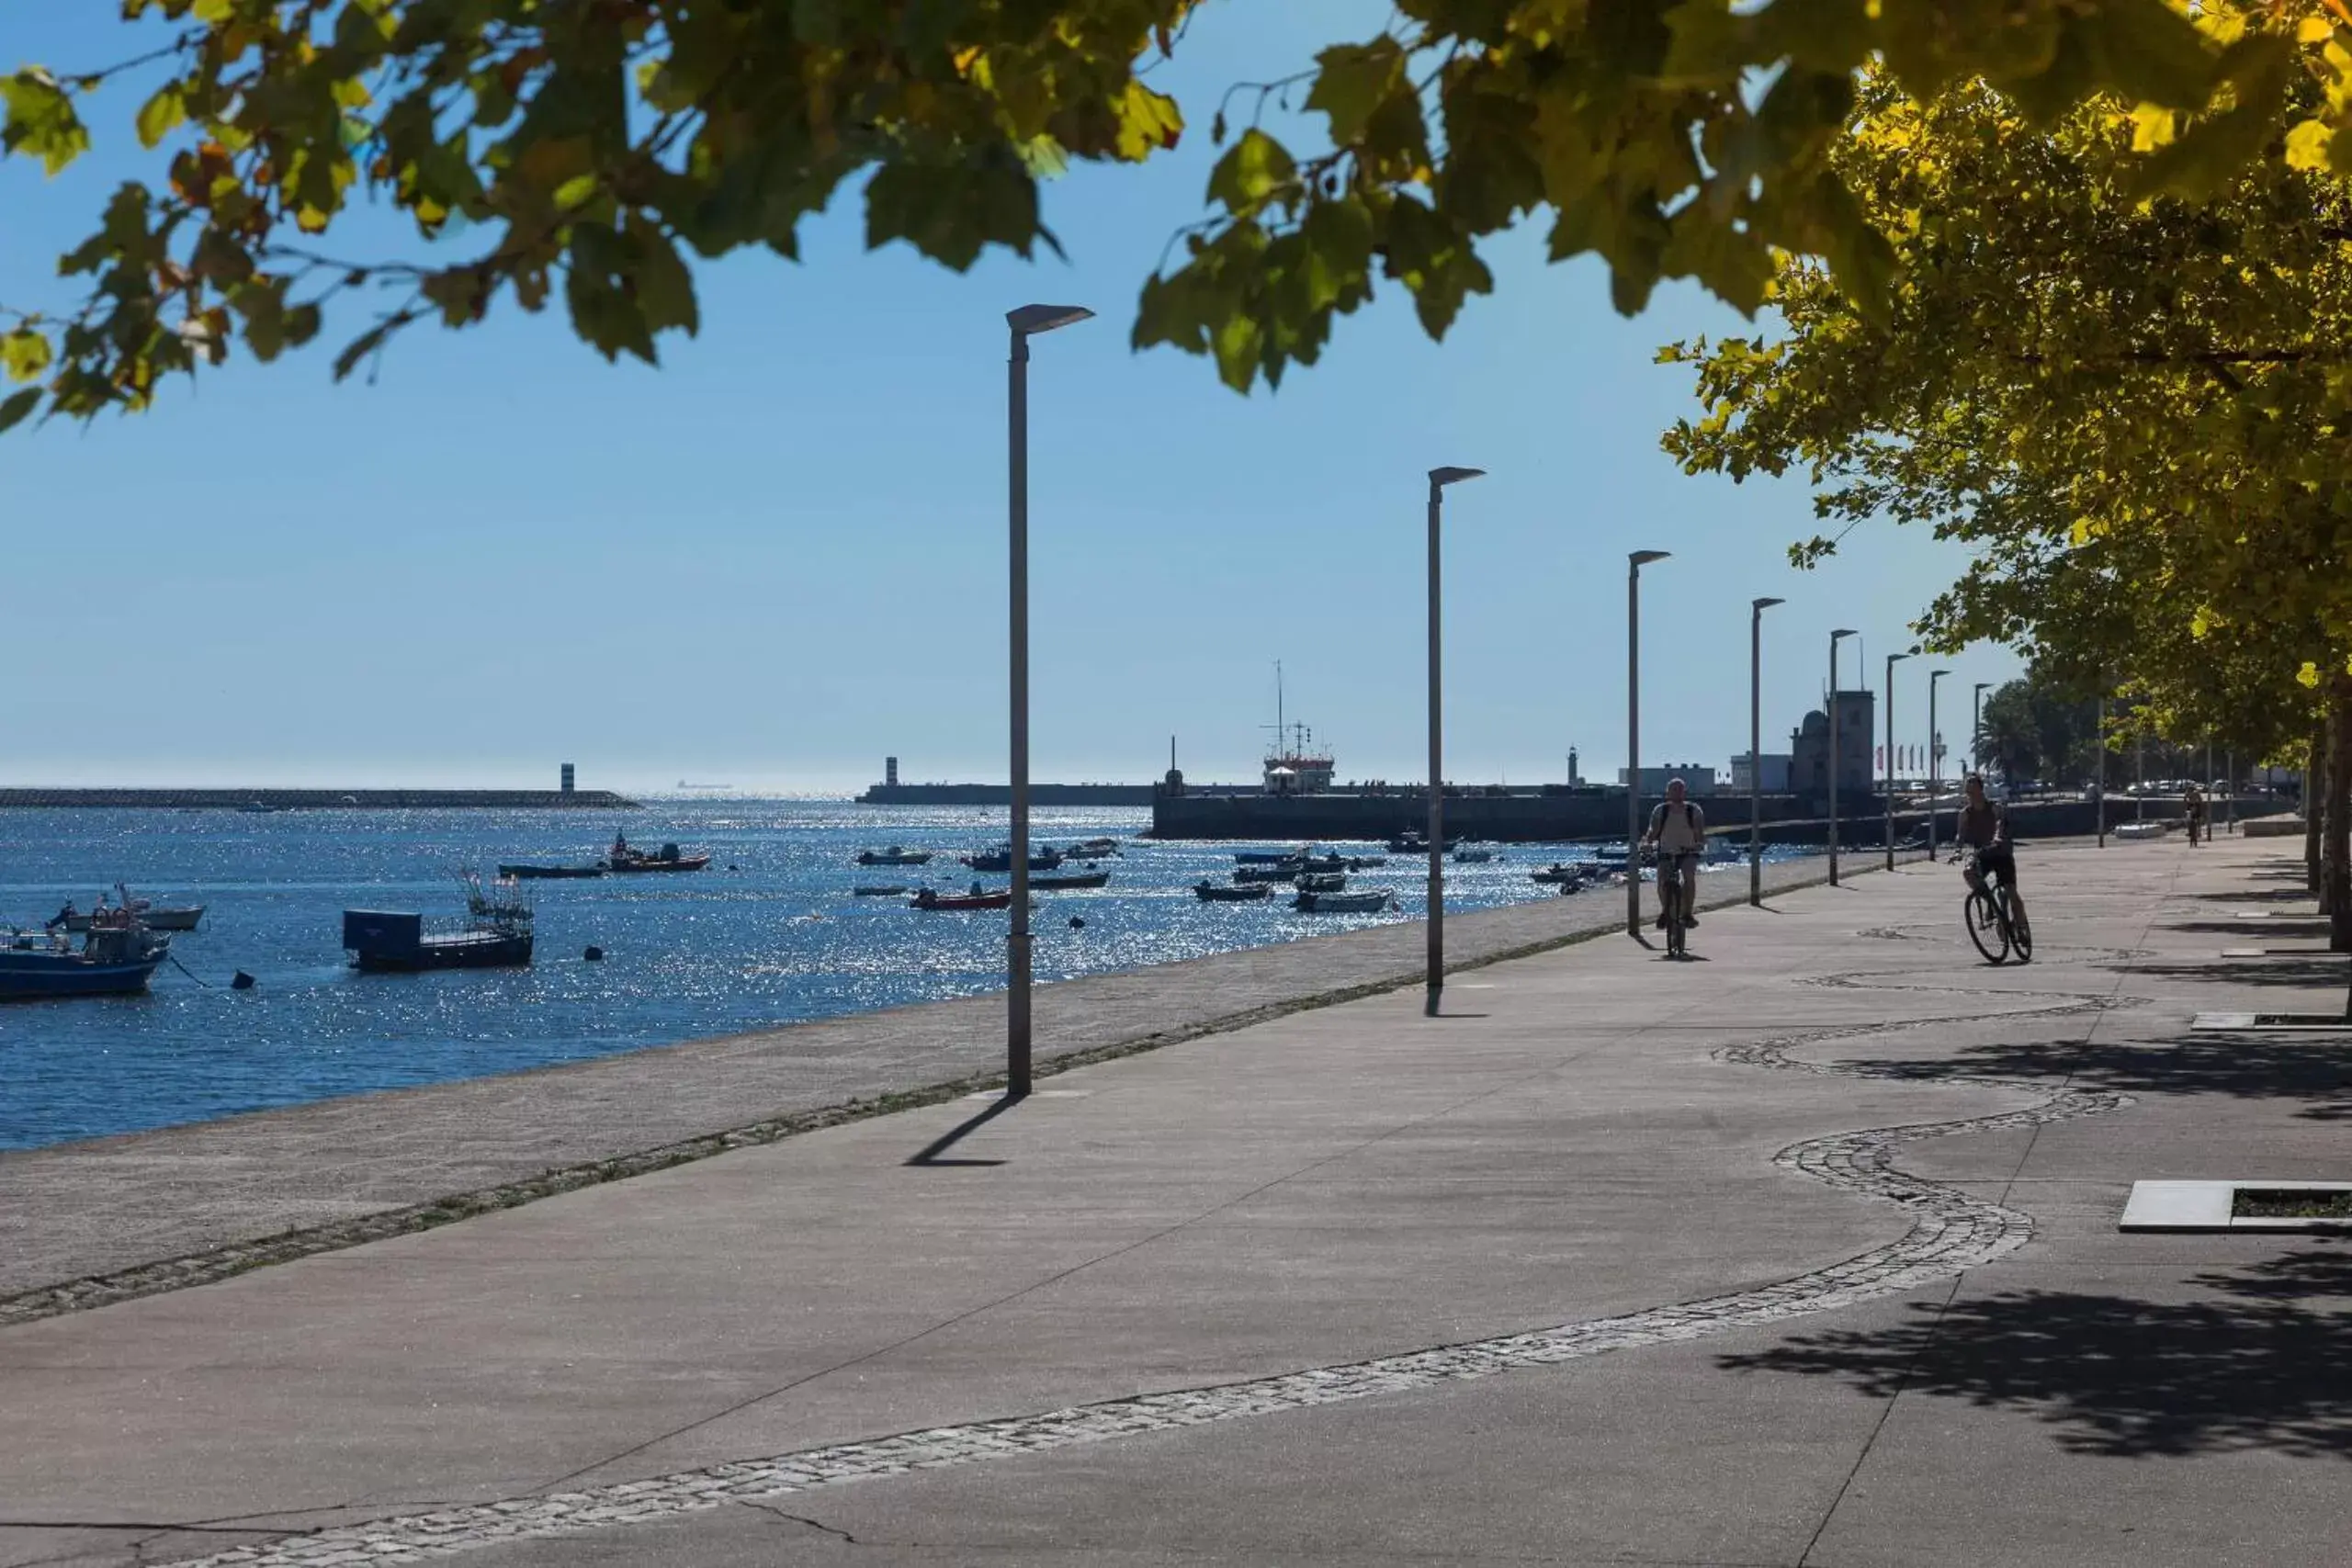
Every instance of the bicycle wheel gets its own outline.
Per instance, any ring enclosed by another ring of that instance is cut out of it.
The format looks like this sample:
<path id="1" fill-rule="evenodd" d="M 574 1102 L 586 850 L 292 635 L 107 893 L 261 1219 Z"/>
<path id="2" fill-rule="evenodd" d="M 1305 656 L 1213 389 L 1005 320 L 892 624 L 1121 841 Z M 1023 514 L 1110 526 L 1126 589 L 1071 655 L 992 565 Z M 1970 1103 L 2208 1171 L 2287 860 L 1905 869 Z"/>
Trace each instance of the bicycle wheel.
<path id="1" fill-rule="evenodd" d="M 2001 914 L 1988 894 L 1973 890 L 1963 901 L 1963 921 L 1973 943 L 1988 963 L 1997 964 L 2003 963 L 2010 950 Z"/>
<path id="2" fill-rule="evenodd" d="M 2032 937 L 2029 921 L 2023 911 L 2010 905 L 2005 897 L 2003 903 L 2004 921 L 2011 950 L 2019 963 L 2030 962 L 2032 949 Z"/>

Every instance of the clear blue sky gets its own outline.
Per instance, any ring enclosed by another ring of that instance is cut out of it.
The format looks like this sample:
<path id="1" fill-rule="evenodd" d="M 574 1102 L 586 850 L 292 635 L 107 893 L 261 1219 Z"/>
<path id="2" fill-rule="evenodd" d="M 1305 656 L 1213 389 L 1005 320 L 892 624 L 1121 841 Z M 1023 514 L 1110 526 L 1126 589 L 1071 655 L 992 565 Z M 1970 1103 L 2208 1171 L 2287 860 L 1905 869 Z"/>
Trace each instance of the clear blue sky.
<path id="1" fill-rule="evenodd" d="M 1312 723 L 1348 778 L 1423 773 L 1423 471 L 1451 462 L 1491 470 L 1452 494 L 1447 515 L 1447 771 L 1457 781 L 1557 779 L 1573 745 L 1588 776 L 1612 778 L 1624 755 L 1624 556 L 1636 547 L 1676 552 L 1645 573 L 1645 760 L 1724 764 L 1747 739 L 1747 600 L 1777 593 L 1764 637 L 1767 750 L 1819 698 L 1829 626 L 1862 627 L 1872 671 L 1961 558 L 1918 532 L 1866 526 L 1824 570 L 1792 572 L 1784 547 L 1814 531 L 1805 487 L 1687 479 L 1657 448 L 1657 433 L 1690 406 L 1688 374 L 1651 363 L 1661 342 L 1742 324 L 1694 290 L 1665 288 L 1643 318 L 1616 317 L 1597 265 L 1544 265 L 1535 232 L 1491 248 L 1501 286 L 1433 346 L 1397 290 L 1343 324 L 1322 364 L 1247 400 L 1221 388 L 1206 362 L 1125 346 L 1135 295 L 1172 231 L 1199 212 L 1216 94 L 1303 65 L 1320 43 L 1376 30 L 1386 8 L 1340 0 L 1228 1 L 1204 15 L 1161 81 L 1193 121 L 1182 150 L 1145 169 L 1078 170 L 1046 195 L 1070 261 L 994 259 L 958 277 L 899 248 L 866 254 L 854 197 L 807 232 L 801 265 L 751 254 L 701 270 L 702 336 L 667 340 L 662 368 L 605 365 L 552 313 L 401 341 L 377 385 L 331 385 L 328 361 L 365 317 L 346 310 L 310 351 L 171 391 L 149 415 L 0 436 L 0 502 L 7 513 L 0 629 L 17 657 L 0 693 L 0 783 L 544 784 L 571 759 L 587 785 L 657 789 L 684 780 L 794 791 L 860 786 L 895 752 L 910 779 L 1004 777 L 1003 310 L 1033 299 L 1091 304 L 1103 318 L 1038 342 L 1032 379 L 1035 776 L 1145 779 L 1163 769 L 1170 734 L 1193 778 L 1254 778 L 1283 660 L 1291 716 Z M 93 157 L 54 182 L 20 159 L 0 165 L 0 303 L 67 304 L 51 266 L 141 159 L 120 96 Z M 109 5 L 0 0 L 0 61 L 85 69 L 131 52 Z M 2005 649 L 1951 660 L 1943 731 L 1961 745 L 1970 683 L 2016 672 Z M 1925 739 L 1925 675 L 1905 673 L 1897 696 L 1904 739 Z"/>

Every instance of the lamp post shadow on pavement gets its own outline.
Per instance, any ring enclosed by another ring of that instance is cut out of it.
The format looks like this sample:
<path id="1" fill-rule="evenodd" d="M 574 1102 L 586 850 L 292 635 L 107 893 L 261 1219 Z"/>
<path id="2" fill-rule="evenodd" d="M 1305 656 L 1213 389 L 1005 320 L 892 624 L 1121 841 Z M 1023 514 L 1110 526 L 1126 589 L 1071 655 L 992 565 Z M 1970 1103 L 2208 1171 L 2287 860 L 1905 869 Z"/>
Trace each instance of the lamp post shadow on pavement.
<path id="1" fill-rule="evenodd" d="M 1442 499 L 1445 487 L 1484 476 L 1483 469 L 1447 466 L 1429 469 L 1426 516 L 1427 536 L 1428 649 L 1428 738 L 1429 758 L 1425 1014 L 1438 1015 L 1443 982 L 1443 795 L 1441 613 Z"/>
<path id="2" fill-rule="evenodd" d="M 1029 917 L 1029 768 L 1027 476 L 1027 372 L 1030 337 L 1091 318 L 1092 312 L 1085 307 L 1032 304 L 1006 312 L 1010 339 L 1008 395 L 1010 645 L 1010 854 L 1011 891 L 1008 963 L 1006 1100 L 1025 1098 L 1032 1090 L 1032 938 Z"/>

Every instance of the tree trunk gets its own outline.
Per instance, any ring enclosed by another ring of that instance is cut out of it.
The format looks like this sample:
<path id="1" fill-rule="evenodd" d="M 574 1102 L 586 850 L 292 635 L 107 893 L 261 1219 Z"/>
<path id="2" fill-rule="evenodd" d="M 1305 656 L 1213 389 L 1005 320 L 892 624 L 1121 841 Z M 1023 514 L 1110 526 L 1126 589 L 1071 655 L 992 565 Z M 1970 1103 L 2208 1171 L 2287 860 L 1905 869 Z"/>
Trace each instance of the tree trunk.
<path id="1" fill-rule="evenodd" d="M 2305 850 L 2307 891 L 2316 896 L 2322 892 L 2320 854 L 2322 817 L 2320 806 L 2321 785 L 2324 761 L 2326 728 L 2324 720 L 2314 726 L 2308 746 L 2300 804 L 2306 823 Z"/>
<path id="2" fill-rule="evenodd" d="M 2331 918 L 2331 949 L 2337 953 L 2352 953 L 2352 817 L 2346 814 L 2352 807 L 2352 676 L 2340 672 L 2333 677 L 2329 720 L 2329 760 L 2323 863 L 2324 884 L 2323 908 Z"/>

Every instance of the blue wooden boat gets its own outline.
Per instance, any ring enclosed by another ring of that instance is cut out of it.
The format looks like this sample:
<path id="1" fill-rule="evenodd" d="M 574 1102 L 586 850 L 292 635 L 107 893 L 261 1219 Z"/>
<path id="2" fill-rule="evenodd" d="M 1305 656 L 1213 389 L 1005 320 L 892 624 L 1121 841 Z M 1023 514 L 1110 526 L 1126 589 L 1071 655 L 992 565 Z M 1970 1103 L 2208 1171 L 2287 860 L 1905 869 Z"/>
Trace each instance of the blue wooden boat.
<path id="1" fill-rule="evenodd" d="M 78 952 L 62 932 L 15 932 L 0 942 L 0 1001 L 84 996 L 129 994 L 142 991 L 168 952 L 169 939 L 148 931 L 133 910 L 127 909 L 98 917 L 85 933 Z"/>

